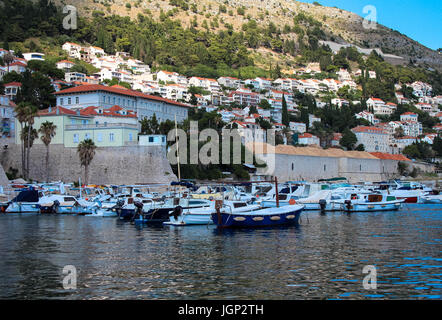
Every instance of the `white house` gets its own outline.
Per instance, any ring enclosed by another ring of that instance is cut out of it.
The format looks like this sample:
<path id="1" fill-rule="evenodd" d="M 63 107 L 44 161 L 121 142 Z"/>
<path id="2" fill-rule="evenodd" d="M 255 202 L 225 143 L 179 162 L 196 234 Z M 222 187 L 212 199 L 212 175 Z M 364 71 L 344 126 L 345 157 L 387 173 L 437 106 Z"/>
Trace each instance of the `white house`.
<path id="1" fill-rule="evenodd" d="M 320 144 L 320 139 L 316 136 L 313 135 L 309 133 L 304 133 L 298 137 L 298 144 L 305 145 L 315 145 L 319 146 Z"/>
<path id="2" fill-rule="evenodd" d="M 390 150 L 390 135 L 384 129 L 376 127 L 359 126 L 350 130 L 356 135 L 358 141 L 356 142 L 359 144 L 363 144 L 365 148 L 365 151 L 370 152 L 384 152 L 388 153 Z"/>
<path id="3" fill-rule="evenodd" d="M 57 68 L 62 70 L 66 70 L 66 71 L 71 69 L 75 64 L 76 63 L 66 60 L 62 60 L 58 62 L 57 61 L 56 66 Z"/>
<path id="4" fill-rule="evenodd" d="M 305 123 L 295 122 L 290 122 L 289 125 L 290 129 L 295 132 L 301 133 L 302 134 L 306 132 L 306 125 Z"/>
<path id="5" fill-rule="evenodd" d="M 44 61 L 45 54 L 41 53 L 33 52 L 31 53 L 23 53 L 23 56 L 26 61 L 36 60 L 40 61 Z"/>

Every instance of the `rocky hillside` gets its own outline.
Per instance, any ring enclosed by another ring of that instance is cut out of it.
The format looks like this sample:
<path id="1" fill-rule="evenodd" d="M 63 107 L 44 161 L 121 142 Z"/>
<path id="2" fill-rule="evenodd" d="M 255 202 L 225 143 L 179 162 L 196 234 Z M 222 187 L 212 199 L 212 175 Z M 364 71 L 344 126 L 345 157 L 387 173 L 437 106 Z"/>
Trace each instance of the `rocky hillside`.
<path id="1" fill-rule="evenodd" d="M 363 18 L 353 13 L 340 9 L 286 0 L 165 0 L 57 0 L 58 2 L 75 5 L 83 15 L 91 15 L 96 11 L 130 17 L 135 19 L 139 13 L 150 15 L 156 19 L 160 19 L 161 14 L 166 15 L 173 19 L 180 20 L 184 26 L 189 26 L 196 19 L 198 23 L 198 28 L 203 28 L 205 20 L 212 30 L 223 29 L 230 25 L 236 30 L 240 30 L 243 25 L 253 18 L 260 25 L 265 25 L 273 22 L 279 28 L 283 29 L 286 25 L 293 26 L 293 18 L 301 12 L 311 16 L 322 24 L 321 28 L 325 34 L 325 40 L 337 44 L 352 44 L 364 49 L 377 48 L 384 54 L 386 59 L 395 64 L 405 64 L 412 63 L 442 70 L 442 57 L 439 53 L 424 46 L 395 30 L 379 25 L 373 30 L 363 29 Z M 297 40 L 299 35 L 290 32 L 281 37 Z M 218 23 L 211 24 L 215 19 Z"/>

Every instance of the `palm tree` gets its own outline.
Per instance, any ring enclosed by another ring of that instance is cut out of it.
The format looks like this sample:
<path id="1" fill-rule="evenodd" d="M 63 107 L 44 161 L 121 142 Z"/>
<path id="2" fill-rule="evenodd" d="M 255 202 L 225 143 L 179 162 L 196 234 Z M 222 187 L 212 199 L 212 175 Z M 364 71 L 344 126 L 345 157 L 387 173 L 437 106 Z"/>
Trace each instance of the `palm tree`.
<path id="1" fill-rule="evenodd" d="M 17 120 L 20 122 L 21 128 L 21 135 L 20 135 L 22 143 L 22 169 L 24 178 L 27 179 L 29 174 L 29 152 L 33 142 L 32 136 L 31 134 L 32 126 L 34 123 L 34 119 L 38 112 L 38 108 L 28 102 L 22 102 L 17 105 L 15 111 Z M 31 139 L 25 139 L 27 137 L 31 137 Z M 26 129 L 27 133 L 22 132 Z"/>
<path id="2" fill-rule="evenodd" d="M 85 166 L 85 184 L 89 183 L 88 182 L 88 168 L 95 154 L 95 149 L 97 148 L 93 141 L 91 139 L 87 139 L 81 142 L 80 142 L 77 148 L 77 152 L 79 156 L 81 164 L 81 166 Z"/>
<path id="3" fill-rule="evenodd" d="M 33 141 L 34 140 L 31 131 L 35 130 L 36 134 L 36 138 L 38 138 L 38 132 L 34 129 L 32 127 L 34 123 L 35 119 L 35 115 L 36 116 L 38 112 L 38 108 L 32 104 L 28 104 L 27 112 L 26 113 L 26 117 L 28 133 L 28 137 L 31 137 L 31 139 L 27 139 L 26 170 L 26 178 L 29 178 L 30 169 L 29 165 L 30 157 L 30 148 L 32 147 Z"/>
<path id="4" fill-rule="evenodd" d="M 26 119 L 26 112 L 27 104 L 24 102 L 20 102 L 15 109 L 15 116 L 17 120 L 20 124 L 22 134 L 25 125 Z M 25 144 L 23 139 L 21 139 L 22 163 L 22 174 L 25 175 Z M 22 135 L 19 136 L 22 137 Z"/>
<path id="5" fill-rule="evenodd" d="M 52 123 L 53 122 L 46 121 L 41 124 L 41 125 L 38 131 L 42 135 L 40 138 L 45 145 L 46 147 L 46 172 L 47 176 L 46 177 L 46 181 L 49 182 L 49 143 L 50 145 L 52 139 L 56 134 L 56 130 L 57 126 Z"/>
<path id="6" fill-rule="evenodd" d="M 29 149 L 32 147 L 34 140 L 38 138 L 38 134 L 37 130 L 29 126 L 25 126 L 22 131 L 20 135 L 21 139 L 23 142 L 23 144 L 27 145 L 27 152 L 28 154 L 26 160 L 27 165 L 24 171 L 24 178 L 27 180 L 29 177 Z"/>
<path id="7" fill-rule="evenodd" d="M 14 56 L 9 52 L 8 52 L 3 56 L 3 60 L 5 64 L 6 62 L 8 69 L 7 68 L 9 74 L 9 66 L 14 60 Z"/>

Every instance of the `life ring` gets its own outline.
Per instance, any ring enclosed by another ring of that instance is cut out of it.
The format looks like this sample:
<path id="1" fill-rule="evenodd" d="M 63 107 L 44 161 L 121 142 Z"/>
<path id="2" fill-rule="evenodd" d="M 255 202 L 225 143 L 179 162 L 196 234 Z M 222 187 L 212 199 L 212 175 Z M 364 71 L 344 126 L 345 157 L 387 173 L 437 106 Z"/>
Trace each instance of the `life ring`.
<path id="1" fill-rule="evenodd" d="M 289 202 L 290 205 L 295 205 L 296 204 L 296 200 L 294 199 L 290 199 Z"/>

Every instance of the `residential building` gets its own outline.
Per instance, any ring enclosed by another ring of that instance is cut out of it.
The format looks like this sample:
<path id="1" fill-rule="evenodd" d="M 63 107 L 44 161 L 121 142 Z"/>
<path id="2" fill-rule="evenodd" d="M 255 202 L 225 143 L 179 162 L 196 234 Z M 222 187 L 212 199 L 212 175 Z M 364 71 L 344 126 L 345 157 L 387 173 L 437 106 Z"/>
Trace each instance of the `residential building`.
<path id="1" fill-rule="evenodd" d="M 359 126 L 352 129 L 352 132 L 356 135 L 357 139 L 357 144 L 363 144 L 365 148 L 365 151 L 370 152 L 389 152 L 390 150 L 389 144 L 390 140 L 390 136 L 384 129 L 372 126 Z"/>
<path id="2" fill-rule="evenodd" d="M 241 83 L 240 79 L 233 77 L 222 77 L 218 78 L 218 83 L 223 86 L 229 88 L 237 89 L 240 87 Z"/>
<path id="3" fill-rule="evenodd" d="M 69 71 L 75 64 L 76 63 L 66 60 L 62 60 L 58 62 L 57 61 L 56 66 L 57 68 L 65 71 Z"/>
<path id="4" fill-rule="evenodd" d="M 4 85 L 5 91 L 5 95 L 11 100 L 15 100 L 15 98 L 18 92 L 22 86 L 22 84 L 18 82 L 11 82 Z"/>
<path id="5" fill-rule="evenodd" d="M 257 80 L 259 90 L 270 90 L 272 86 L 272 80 L 267 78 L 263 78 L 259 77 L 255 78 L 255 80 L 256 82 Z"/>
<path id="6" fill-rule="evenodd" d="M 245 122 L 234 120 L 228 124 L 223 128 L 228 129 L 236 130 L 241 138 L 241 141 L 244 145 L 250 142 L 266 142 L 267 140 L 266 131 L 262 129 L 258 124 L 250 122 Z"/>
<path id="7" fill-rule="evenodd" d="M 18 73 L 22 73 L 26 71 L 27 66 L 28 65 L 20 61 L 15 61 L 8 66 L 10 67 L 6 67 L 6 70 L 10 69 L 9 70 L 9 72 L 13 72 L 14 71 Z"/>
<path id="8" fill-rule="evenodd" d="M 91 107 L 81 110 L 76 111 L 59 106 L 39 111 L 35 120 L 34 127 L 38 129 L 43 122 L 49 121 L 56 125 L 56 133 L 52 140 L 51 144 L 60 144 L 65 147 L 76 148 L 80 142 L 86 139 L 91 139 L 97 147 L 117 147 L 138 143 L 138 132 L 137 115 L 131 111 L 117 107 L 109 108 L 99 108 Z M 16 143 L 20 144 L 20 127 L 16 121 Z M 41 139 L 35 139 L 34 144 L 42 144 Z"/>
<path id="9" fill-rule="evenodd" d="M 169 119 L 173 121 L 176 118 L 179 123 L 188 118 L 188 110 L 191 106 L 171 100 L 156 96 L 144 94 L 144 93 L 116 86 L 111 87 L 102 85 L 83 85 L 59 91 L 55 93 L 57 100 L 57 105 L 70 109 L 83 109 L 90 106 L 109 108 L 116 105 L 126 109 L 131 110 L 137 113 L 140 120 L 146 117 L 150 118 L 155 114 L 159 122 Z"/>
<path id="10" fill-rule="evenodd" d="M 379 123 L 381 121 L 375 117 L 374 114 L 371 113 L 366 111 L 363 111 L 355 115 L 357 119 L 361 119 L 360 118 L 364 119 L 368 121 L 373 125 L 375 125 Z"/>
<path id="11" fill-rule="evenodd" d="M 315 122 L 321 122 L 321 119 L 311 114 L 309 114 L 309 127 L 312 127 Z"/>
<path id="12" fill-rule="evenodd" d="M 7 137 L 13 137 L 15 128 L 15 113 L 14 109 L 16 104 L 10 100 L 7 96 L 1 95 L 0 98 L 0 138 Z"/>
<path id="13" fill-rule="evenodd" d="M 309 133 L 305 133 L 303 134 L 298 136 L 298 144 L 305 145 L 315 145 L 320 146 L 320 139 L 316 136 L 313 135 Z"/>
<path id="14" fill-rule="evenodd" d="M 260 95 L 249 90 L 243 89 L 239 89 L 241 90 L 230 92 L 229 97 L 235 102 L 241 105 L 250 106 L 250 105 L 255 106 L 259 105 L 260 99 Z"/>
<path id="15" fill-rule="evenodd" d="M 294 132 L 303 134 L 304 133 L 306 132 L 306 125 L 305 123 L 297 122 L 290 122 L 289 125 L 290 129 Z"/>
<path id="16" fill-rule="evenodd" d="M 427 112 L 431 112 L 433 108 L 431 104 L 423 103 L 417 103 L 416 106 L 419 110 Z"/>
<path id="17" fill-rule="evenodd" d="M 26 61 L 36 60 L 40 61 L 44 61 L 45 59 L 45 54 L 41 53 L 34 52 L 30 53 L 23 53 L 23 56 Z"/>
<path id="18" fill-rule="evenodd" d="M 410 112 L 405 112 L 407 113 L 403 113 L 400 117 L 400 121 L 405 122 L 418 122 L 418 115 L 416 113 Z"/>
<path id="19" fill-rule="evenodd" d="M 66 72 L 65 75 L 65 81 L 68 82 L 76 82 L 74 81 L 82 82 L 86 82 L 86 74 L 79 72 Z"/>

